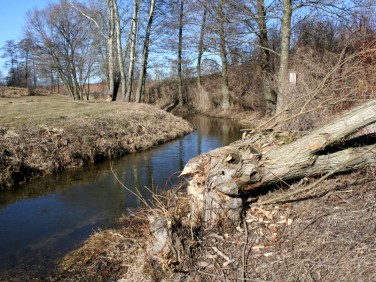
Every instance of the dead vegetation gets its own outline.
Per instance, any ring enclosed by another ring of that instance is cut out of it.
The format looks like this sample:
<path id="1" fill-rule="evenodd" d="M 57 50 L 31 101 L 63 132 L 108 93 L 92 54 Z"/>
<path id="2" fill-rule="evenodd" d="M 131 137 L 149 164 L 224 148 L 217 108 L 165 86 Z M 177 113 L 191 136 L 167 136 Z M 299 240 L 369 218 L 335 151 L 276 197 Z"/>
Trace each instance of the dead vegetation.
<path id="1" fill-rule="evenodd" d="M 170 229 L 180 236 L 182 247 L 186 250 L 184 259 L 177 260 L 174 253 L 166 253 L 162 260 L 154 257 L 151 247 L 154 241 L 149 229 L 148 216 L 167 215 L 159 206 L 154 209 L 142 210 L 130 217 L 124 219 L 119 228 L 96 233 L 87 240 L 82 248 L 68 255 L 61 264 L 58 272 L 48 280 L 55 281 L 65 280 L 120 281 L 375 281 L 376 239 L 375 225 L 376 185 L 376 168 L 373 167 L 347 175 L 341 175 L 325 181 L 316 187 L 314 195 L 308 193 L 277 205 L 258 206 L 254 198 L 244 214 L 243 224 L 235 229 L 226 226 L 226 221 L 214 228 L 195 230 L 189 228 L 186 198 L 181 193 L 170 193 L 168 197 L 161 197 L 173 216 L 168 217 Z M 283 194 L 286 190 L 276 190 L 258 198 L 260 202 Z M 289 190 L 298 189 L 312 181 L 307 178 L 305 181 L 292 185 Z"/>
<path id="2" fill-rule="evenodd" d="M 18 87 L 8 87 L 0 86 L 0 97 L 15 98 L 24 96 L 35 95 L 47 95 L 51 94 L 49 91 L 41 89 L 30 89 Z"/>
<path id="3" fill-rule="evenodd" d="M 191 132 L 193 128 L 188 122 L 149 105 L 139 104 L 109 103 L 99 101 L 95 102 L 81 102 L 71 101 L 67 96 L 53 95 L 42 96 L 11 98 L 0 98 L 0 105 L 2 109 L 0 115 L 0 186 L 5 187 L 66 168 L 79 167 L 105 159 L 143 150 Z"/>
<path id="4" fill-rule="evenodd" d="M 143 274 L 143 266 L 145 263 L 145 253 L 146 243 L 145 238 L 147 238 L 148 222 L 146 219 L 140 219 L 136 217 L 128 217 L 121 220 L 122 228 L 114 230 L 107 230 L 98 232 L 94 234 L 87 240 L 85 245 L 79 249 L 67 255 L 61 263 L 59 272 L 49 279 L 55 281 L 60 281 L 66 279 L 72 281 L 115 281 L 123 277 L 127 276 L 130 281 L 143 281 L 141 278 Z M 144 213 L 140 211 L 139 214 Z"/>
<path id="5" fill-rule="evenodd" d="M 309 194 L 279 205 L 257 206 L 250 206 L 246 213 L 244 224 L 234 234 L 210 231 L 203 243 L 202 254 L 198 261 L 201 268 L 196 272 L 209 281 L 225 280 L 258 281 L 375 281 L 375 237 L 375 192 L 374 169 L 370 169 L 361 173 L 354 173 L 350 176 L 341 176 L 327 181 L 317 188 L 322 192 L 314 197 Z M 275 197 L 275 193 L 280 194 L 286 191 L 275 191 L 259 199 Z M 214 250 L 214 246 L 229 258 L 227 259 Z M 290 188 L 295 189 L 304 183 Z"/>

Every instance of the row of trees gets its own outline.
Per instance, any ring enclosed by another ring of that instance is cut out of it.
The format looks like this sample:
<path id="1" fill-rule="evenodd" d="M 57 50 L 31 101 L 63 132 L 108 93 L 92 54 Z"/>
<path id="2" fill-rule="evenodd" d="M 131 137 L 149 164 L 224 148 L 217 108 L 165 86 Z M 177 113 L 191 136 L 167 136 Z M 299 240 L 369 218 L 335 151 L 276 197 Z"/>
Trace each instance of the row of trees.
<path id="1" fill-rule="evenodd" d="M 143 101 L 146 79 L 167 78 L 176 80 L 177 92 L 174 97 L 181 105 L 187 101 L 185 82 L 187 78 L 196 78 L 198 94 L 205 90 L 202 77 L 213 72 L 221 73 L 221 109 L 231 108 L 231 91 L 229 83 L 229 75 L 232 67 L 252 62 L 263 73 L 262 89 L 265 105 L 270 111 L 282 112 L 290 91 L 289 78 L 289 65 L 294 47 L 305 45 L 317 49 L 342 51 L 346 46 L 346 39 L 360 24 L 366 27 L 368 34 L 374 37 L 375 27 L 371 24 L 374 17 L 374 2 L 369 0 L 351 1 L 327 0 L 280 0 L 276 1 L 258 0 L 140 0 L 125 1 L 117 0 L 90 0 L 81 2 L 74 0 L 61 0 L 55 4 L 49 4 L 42 10 L 35 9 L 28 12 L 24 39 L 17 43 L 9 40 L 3 48 L 3 56 L 7 58 L 9 70 L 6 83 L 22 86 L 36 85 L 38 79 L 49 80 L 51 84 L 61 81 L 70 95 L 75 99 L 81 99 L 89 92 L 86 87 L 92 81 L 100 79 L 107 83 L 108 93 L 115 100 L 120 98 L 125 101 Z"/>

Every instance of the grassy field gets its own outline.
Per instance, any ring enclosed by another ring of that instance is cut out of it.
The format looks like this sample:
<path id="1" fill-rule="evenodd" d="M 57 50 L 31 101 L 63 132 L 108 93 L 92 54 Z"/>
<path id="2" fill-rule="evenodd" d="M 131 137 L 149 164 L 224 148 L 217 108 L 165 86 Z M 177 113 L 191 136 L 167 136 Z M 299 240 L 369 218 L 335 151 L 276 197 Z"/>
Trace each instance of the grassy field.
<path id="1" fill-rule="evenodd" d="M 152 106 L 143 104 L 132 104 L 117 102 L 107 102 L 102 100 L 84 101 L 75 101 L 66 96 L 55 94 L 45 94 L 30 96 L 25 96 L 27 91 L 20 89 L 12 89 L 7 92 L 0 88 L 0 187 L 8 187 L 14 184 L 70 167 L 78 167 L 101 160 L 115 157 L 149 148 L 163 142 L 168 141 L 193 131 L 193 127 L 189 123 L 182 119 Z"/>
<path id="2" fill-rule="evenodd" d="M 69 97 L 64 95 L 54 94 L 43 94 L 45 95 L 31 96 L 7 97 L 0 97 L 0 106 L 1 110 L 0 115 L 0 121 L 3 126 L 21 127 L 27 125 L 38 125 L 46 123 L 50 125 L 59 126 L 65 125 L 67 119 L 71 119 L 74 123 L 74 119 L 87 118 L 100 119 L 105 113 L 128 112 L 135 115 L 141 108 L 136 105 L 131 105 L 123 103 L 112 103 L 101 100 L 85 101 L 76 101 Z"/>

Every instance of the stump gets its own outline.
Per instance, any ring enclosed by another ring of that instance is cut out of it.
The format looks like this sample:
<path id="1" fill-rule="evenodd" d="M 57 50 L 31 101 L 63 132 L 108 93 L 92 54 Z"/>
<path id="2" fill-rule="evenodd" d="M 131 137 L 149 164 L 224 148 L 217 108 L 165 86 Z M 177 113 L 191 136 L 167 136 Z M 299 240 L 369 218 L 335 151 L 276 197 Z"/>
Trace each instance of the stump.
<path id="1" fill-rule="evenodd" d="M 368 138 L 372 141 L 355 146 L 353 142 L 342 142 L 348 137 L 362 128 L 376 122 L 376 100 L 372 100 L 343 114 L 329 123 L 302 137 L 298 138 L 287 133 L 265 131 L 253 134 L 247 138 L 233 143 L 228 146 L 214 150 L 190 160 L 181 173 L 181 177 L 190 177 L 188 192 L 190 198 L 191 216 L 191 222 L 193 226 L 213 226 L 225 220 L 235 225 L 241 223 L 242 201 L 242 194 L 254 189 L 265 187 L 273 187 L 307 177 L 316 177 L 332 171 L 343 172 L 376 164 L 375 149 L 375 138 Z"/>

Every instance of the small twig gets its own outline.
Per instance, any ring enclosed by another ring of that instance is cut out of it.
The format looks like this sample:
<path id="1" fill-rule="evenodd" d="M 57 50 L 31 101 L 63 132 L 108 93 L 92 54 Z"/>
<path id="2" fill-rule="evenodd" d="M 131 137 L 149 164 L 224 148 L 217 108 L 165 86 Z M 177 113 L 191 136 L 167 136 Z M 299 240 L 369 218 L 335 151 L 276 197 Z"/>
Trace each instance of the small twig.
<path id="1" fill-rule="evenodd" d="M 140 195 L 136 193 L 124 185 L 120 180 L 113 170 L 112 162 L 110 162 L 110 169 L 115 179 L 125 190 L 129 192 L 135 196 L 143 203 L 149 208 L 152 210 L 150 206 L 144 198 Z"/>
<path id="2" fill-rule="evenodd" d="M 211 247 L 215 252 L 227 261 L 230 261 L 230 258 L 227 256 L 216 247 L 212 246 L 214 247 Z"/>
<path id="3" fill-rule="evenodd" d="M 239 278 L 227 277 L 227 280 L 225 281 L 234 280 L 242 280 L 246 281 L 261 282 L 272 282 L 268 280 L 254 279 L 243 279 Z M 210 273 L 199 270 L 197 270 L 198 273 L 212 277 L 219 278 L 220 278 L 220 276 L 215 274 Z"/>
<path id="4" fill-rule="evenodd" d="M 243 244 L 242 259 L 242 265 L 243 263 L 242 272 L 242 281 L 245 281 L 246 277 L 247 270 L 246 257 L 246 251 L 248 243 L 248 225 L 246 221 L 244 221 L 245 239 L 244 246 Z"/>

